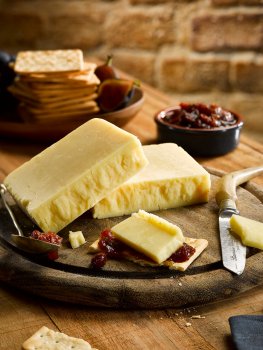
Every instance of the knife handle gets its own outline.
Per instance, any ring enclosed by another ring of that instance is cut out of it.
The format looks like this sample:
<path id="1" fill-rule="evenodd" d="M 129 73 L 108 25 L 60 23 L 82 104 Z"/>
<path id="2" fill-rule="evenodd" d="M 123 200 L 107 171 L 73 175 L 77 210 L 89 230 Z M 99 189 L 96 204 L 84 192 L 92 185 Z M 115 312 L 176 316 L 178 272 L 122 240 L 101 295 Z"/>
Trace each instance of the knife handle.
<path id="1" fill-rule="evenodd" d="M 257 167 L 253 167 L 233 172 L 226 175 L 221 178 L 217 191 L 216 196 L 216 201 L 218 205 L 221 209 L 229 207 L 236 209 L 235 201 L 237 201 L 236 188 L 239 185 L 246 182 L 251 179 L 263 173 L 263 166 L 259 166 Z"/>

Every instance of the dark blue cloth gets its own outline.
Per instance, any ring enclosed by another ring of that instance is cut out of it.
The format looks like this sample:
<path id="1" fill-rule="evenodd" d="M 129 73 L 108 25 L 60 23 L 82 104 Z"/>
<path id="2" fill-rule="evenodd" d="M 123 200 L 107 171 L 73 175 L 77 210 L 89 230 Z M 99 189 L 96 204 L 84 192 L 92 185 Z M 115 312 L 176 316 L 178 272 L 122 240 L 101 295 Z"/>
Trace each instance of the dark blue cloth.
<path id="1" fill-rule="evenodd" d="M 232 338 L 235 345 L 238 350 L 263 350 L 263 315 L 242 315 L 238 316 L 233 316 L 229 318 L 229 322 L 231 331 Z"/>

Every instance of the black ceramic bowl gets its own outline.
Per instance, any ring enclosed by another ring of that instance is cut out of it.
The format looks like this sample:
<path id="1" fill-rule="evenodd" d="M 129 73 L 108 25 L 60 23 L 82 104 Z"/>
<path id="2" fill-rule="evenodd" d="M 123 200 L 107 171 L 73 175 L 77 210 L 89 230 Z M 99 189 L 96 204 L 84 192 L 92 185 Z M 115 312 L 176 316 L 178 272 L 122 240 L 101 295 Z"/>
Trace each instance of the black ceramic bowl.
<path id="1" fill-rule="evenodd" d="M 235 119 L 235 123 L 232 125 L 207 128 L 201 128 L 182 126 L 176 124 L 169 121 L 171 115 L 181 109 L 180 105 L 170 107 L 160 111 L 155 116 L 155 120 L 158 130 L 158 142 L 162 143 L 165 142 L 172 142 L 177 144 L 186 150 L 190 154 L 194 156 L 217 156 L 225 154 L 235 149 L 239 142 L 241 127 L 242 129 L 243 123 L 242 118 L 236 113 L 224 109 L 224 111 L 231 113 Z"/>

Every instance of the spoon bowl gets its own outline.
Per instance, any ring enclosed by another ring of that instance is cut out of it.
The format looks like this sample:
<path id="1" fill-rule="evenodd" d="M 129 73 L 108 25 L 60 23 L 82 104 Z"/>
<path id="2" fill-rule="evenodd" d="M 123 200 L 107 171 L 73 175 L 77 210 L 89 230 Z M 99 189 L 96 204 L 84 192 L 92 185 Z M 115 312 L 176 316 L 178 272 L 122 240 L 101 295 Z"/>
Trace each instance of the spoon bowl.
<path id="1" fill-rule="evenodd" d="M 10 216 L 15 227 L 18 233 L 18 234 L 11 234 L 12 240 L 18 248 L 28 253 L 39 254 L 44 254 L 52 252 L 57 251 L 60 246 L 56 244 L 29 237 L 24 236 L 24 235 L 9 205 L 6 200 L 5 195 L 7 191 L 7 190 L 5 186 L 6 185 L 0 184 L 0 192 L 3 203 Z"/>
<path id="2" fill-rule="evenodd" d="M 29 237 L 12 234 L 11 236 L 12 240 L 15 244 L 18 247 L 22 250 L 29 253 L 43 254 L 51 252 L 58 250 L 59 246 L 59 245 L 43 241 Z"/>

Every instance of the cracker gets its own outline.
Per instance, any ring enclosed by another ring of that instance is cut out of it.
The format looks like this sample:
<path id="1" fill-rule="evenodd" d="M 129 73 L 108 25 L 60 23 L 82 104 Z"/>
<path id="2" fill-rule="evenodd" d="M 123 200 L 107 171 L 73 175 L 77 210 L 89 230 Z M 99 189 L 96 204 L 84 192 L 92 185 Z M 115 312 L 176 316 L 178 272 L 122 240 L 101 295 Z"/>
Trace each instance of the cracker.
<path id="1" fill-rule="evenodd" d="M 82 339 L 69 336 L 63 333 L 55 331 L 50 329 L 45 326 L 41 328 L 22 344 L 22 349 L 25 350 L 70 350 L 74 349 L 83 350 L 97 350 L 92 348 L 90 344 Z"/>
<path id="2" fill-rule="evenodd" d="M 91 86 L 86 88 L 73 90 L 71 89 L 67 91 L 64 90 L 48 91 L 46 93 L 42 93 L 38 92 L 35 90 L 33 91 L 24 86 L 24 87 L 19 86 L 15 85 L 11 85 L 8 89 L 12 94 L 23 100 L 23 97 L 30 99 L 37 102 L 52 102 L 59 101 L 67 99 L 69 100 L 71 99 L 84 97 L 94 93 L 96 90 L 96 88 Z"/>
<path id="3" fill-rule="evenodd" d="M 205 250 L 208 245 L 208 241 L 204 239 L 195 239 L 187 237 L 185 237 L 185 243 L 186 243 L 194 248 L 195 248 L 195 252 L 187 261 L 179 263 L 177 263 L 167 260 L 163 263 L 164 266 L 168 266 L 170 268 L 168 269 L 173 269 L 181 271 L 185 271 L 194 260 Z"/>
<path id="4" fill-rule="evenodd" d="M 28 110 L 28 108 L 20 104 L 19 109 L 19 113 L 21 117 L 25 122 L 40 123 L 45 123 L 62 122 L 76 121 L 80 121 L 80 120 L 84 122 L 91 118 L 90 117 L 90 116 L 94 116 L 98 114 L 99 110 L 100 111 L 98 107 L 94 107 L 88 108 L 82 110 L 66 111 L 59 111 L 55 113 L 49 113 L 35 114 Z"/>
<path id="5" fill-rule="evenodd" d="M 69 79 L 75 79 L 73 78 L 79 75 L 94 74 L 94 72 L 97 66 L 95 63 L 84 62 L 84 69 L 76 71 L 61 71 L 57 72 L 41 73 L 37 72 L 27 73 L 20 73 L 20 77 L 23 79 L 28 80 L 36 80 L 43 81 L 47 80 L 60 78 Z"/>
<path id="6" fill-rule="evenodd" d="M 84 69 L 83 55 L 82 51 L 78 49 L 72 50 L 54 50 L 32 51 L 23 51 L 19 52 L 16 58 L 14 69 L 16 73 L 28 74 L 33 73 L 44 73 L 65 72 L 80 71 Z"/>
<path id="7" fill-rule="evenodd" d="M 66 86 L 71 88 L 73 84 L 74 85 L 78 85 L 80 89 L 84 86 L 92 86 L 99 85 L 100 83 L 99 79 L 93 74 L 89 75 L 77 75 L 73 78 L 63 78 L 57 79 L 59 78 L 48 79 L 40 81 L 36 80 L 31 80 L 29 84 L 33 87 L 31 88 L 42 89 L 46 88 L 48 89 L 51 87 L 59 87 L 61 88 Z M 19 82 L 28 82 L 28 80 L 22 78 Z"/>
<path id="8" fill-rule="evenodd" d="M 88 90 L 72 91 L 73 92 L 55 93 L 53 92 L 48 95 L 49 94 L 43 95 L 38 95 L 39 100 L 45 102 L 52 102 L 59 101 L 67 99 L 73 100 L 77 98 L 86 97 L 93 93 L 91 90 L 87 89 Z"/>
<path id="9" fill-rule="evenodd" d="M 67 124 L 69 124 L 80 125 L 97 116 L 93 113 L 89 113 L 81 114 L 83 113 L 79 114 L 66 116 L 62 115 L 54 116 L 50 119 L 39 118 L 35 119 L 33 118 L 31 119 L 27 117 L 23 119 L 25 121 L 24 122 L 36 125 L 61 125 L 62 123 Z"/>
<path id="10" fill-rule="evenodd" d="M 33 114 L 42 114 L 44 113 L 48 115 L 67 113 L 72 113 L 77 110 L 84 110 L 88 111 L 90 110 L 94 111 L 98 104 L 94 101 L 86 101 L 81 104 L 77 103 L 78 104 L 67 105 L 55 107 L 48 108 L 45 106 L 36 108 L 36 107 L 27 106 L 27 109 Z"/>
<path id="11" fill-rule="evenodd" d="M 60 83 L 61 84 L 79 84 L 77 85 L 86 84 L 92 82 L 99 84 L 100 81 L 98 79 L 95 75 L 93 71 L 84 71 L 86 72 L 81 72 L 77 74 L 73 74 L 65 75 L 60 74 L 55 76 L 50 76 L 37 74 L 28 76 L 20 76 L 20 80 L 31 83 L 42 84 Z"/>
<path id="12" fill-rule="evenodd" d="M 30 115 L 34 115 L 36 118 L 40 117 L 45 118 L 51 118 L 59 115 L 60 116 L 64 115 L 65 116 L 69 115 L 69 116 L 73 115 L 89 113 L 97 112 L 99 107 L 95 104 L 90 106 L 89 105 L 82 107 L 84 108 L 79 107 L 72 109 L 68 109 L 63 110 L 59 109 L 54 111 L 52 110 L 49 111 L 45 110 L 40 110 L 29 108 L 27 107 L 29 106 L 24 106 L 25 111 L 27 111 Z"/>
<path id="13" fill-rule="evenodd" d="M 44 83 L 29 82 L 22 80 L 17 80 L 13 85 L 17 86 L 16 87 L 16 88 L 24 90 L 25 89 L 30 90 L 32 94 L 38 94 L 42 95 L 53 93 L 61 93 L 69 91 L 78 91 L 76 90 L 82 91 L 88 89 L 93 89 L 98 87 L 98 82 L 92 79 L 89 80 L 89 81 L 77 83 L 71 83 L 67 84 L 67 82 L 63 83 L 52 83 L 48 82 Z"/>
<path id="14" fill-rule="evenodd" d="M 185 271 L 189 266 L 204 250 L 208 245 L 208 241 L 204 239 L 197 239 L 186 237 L 185 238 L 185 243 L 186 243 L 194 248 L 195 248 L 195 252 L 187 261 L 179 263 L 167 260 L 160 264 L 158 264 L 152 261 L 138 258 L 129 254 L 125 255 L 124 258 L 128 260 L 138 264 L 142 266 L 152 266 L 150 267 L 166 266 L 170 269 L 182 271 Z M 99 252 L 100 252 L 99 245 L 98 246 L 99 240 L 97 240 L 89 246 L 88 251 L 89 253 L 93 254 Z"/>
<path id="15" fill-rule="evenodd" d="M 78 106 L 82 106 L 86 104 L 89 101 L 94 101 L 97 99 L 98 95 L 97 93 L 93 93 L 84 97 L 78 97 L 71 100 L 67 99 L 63 99 L 55 101 L 48 101 L 44 102 L 44 103 L 33 100 L 27 99 L 25 98 L 24 100 L 28 106 L 29 107 L 40 109 L 49 109 L 47 110 L 53 109 L 57 109 L 61 107 L 62 108 L 68 106 L 72 106 L 72 108 L 78 108 Z"/>

